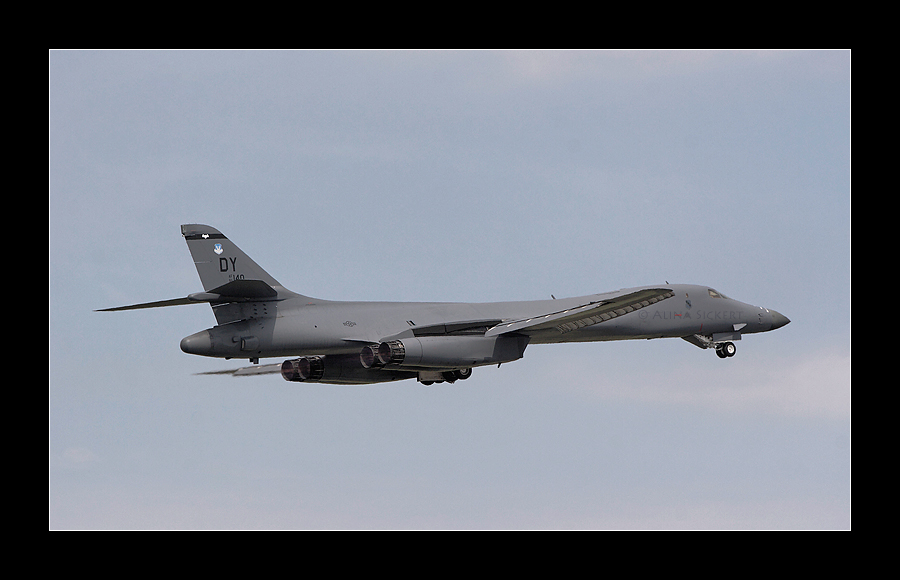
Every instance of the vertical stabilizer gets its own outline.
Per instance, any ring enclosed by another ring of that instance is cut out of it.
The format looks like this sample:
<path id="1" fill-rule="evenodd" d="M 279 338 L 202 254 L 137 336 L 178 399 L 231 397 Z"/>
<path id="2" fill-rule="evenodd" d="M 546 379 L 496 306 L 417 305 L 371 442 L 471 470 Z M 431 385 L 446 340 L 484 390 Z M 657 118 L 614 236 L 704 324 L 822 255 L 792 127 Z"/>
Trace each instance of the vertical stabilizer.
<path id="1" fill-rule="evenodd" d="M 282 286 L 256 263 L 245 254 L 223 234 L 210 226 L 199 224 L 181 225 L 181 230 L 190 251 L 205 291 L 209 291 L 239 280 L 259 280 L 274 288 Z"/>

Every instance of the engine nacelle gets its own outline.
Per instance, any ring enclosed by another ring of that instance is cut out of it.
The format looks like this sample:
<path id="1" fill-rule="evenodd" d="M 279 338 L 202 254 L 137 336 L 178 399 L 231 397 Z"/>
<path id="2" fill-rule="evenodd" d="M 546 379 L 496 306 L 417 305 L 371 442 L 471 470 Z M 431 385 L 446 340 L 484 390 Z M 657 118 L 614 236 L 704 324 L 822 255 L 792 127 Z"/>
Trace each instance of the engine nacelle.
<path id="1" fill-rule="evenodd" d="M 297 359 L 283 361 L 281 369 L 281 374 L 285 380 L 295 382 L 316 381 L 322 378 L 324 374 L 324 356 L 310 356 Z"/>
<path id="2" fill-rule="evenodd" d="M 284 379 L 291 382 L 323 383 L 352 385 L 380 383 L 413 378 L 417 376 L 415 372 L 399 369 L 393 370 L 377 368 L 364 368 L 360 363 L 360 356 L 352 354 L 340 355 L 307 356 L 296 359 L 283 361 L 281 368 L 281 373 Z"/>
<path id="3" fill-rule="evenodd" d="M 457 369 L 513 361 L 522 357 L 529 338 L 522 336 L 500 336 L 494 337 L 472 336 L 430 336 L 382 342 L 378 345 L 368 345 L 360 351 L 360 362 L 364 368 L 392 368 L 428 370 L 433 369 Z"/>
<path id="4" fill-rule="evenodd" d="M 382 366 L 378 359 L 378 351 L 379 345 L 368 345 L 363 347 L 360 353 L 360 362 L 363 368 L 368 369 L 379 368 Z"/>
<path id="5" fill-rule="evenodd" d="M 360 361 L 363 367 L 367 369 L 374 368 L 380 368 L 389 365 L 400 365 L 405 358 L 406 349 L 402 341 L 396 340 L 381 343 L 377 345 L 368 345 L 363 348 L 360 353 Z"/>

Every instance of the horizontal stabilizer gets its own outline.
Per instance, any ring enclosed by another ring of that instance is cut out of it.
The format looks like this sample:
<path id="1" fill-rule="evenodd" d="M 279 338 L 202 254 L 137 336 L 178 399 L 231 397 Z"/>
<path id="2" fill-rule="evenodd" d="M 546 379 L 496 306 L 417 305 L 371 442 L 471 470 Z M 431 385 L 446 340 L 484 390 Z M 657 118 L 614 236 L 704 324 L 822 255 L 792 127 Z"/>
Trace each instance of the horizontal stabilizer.
<path id="1" fill-rule="evenodd" d="M 223 301 L 228 302 L 246 300 L 271 300 L 277 297 L 277 291 L 264 281 L 260 280 L 234 280 L 202 294 L 219 295 L 218 301 Z"/>
<path id="2" fill-rule="evenodd" d="M 187 298 L 182 298 L 167 300 L 146 303 L 96 310 L 98 312 L 120 311 L 141 309 L 162 307 L 180 305 L 197 303 L 197 301 Z"/>
<path id="3" fill-rule="evenodd" d="M 235 280 L 206 292 L 193 293 L 187 297 L 97 310 L 98 311 L 120 311 L 171 306 L 200 303 L 223 304 L 233 302 L 265 301 L 278 299 L 278 292 L 263 280 Z"/>
<path id="4" fill-rule="evenodd" d="M 199 375 L 221 375 L 244 376 L 254 376 L 268 374 L 277 374 L 281 372 L 282 364 L 278 362 L 277 364 L 257 365 L 235 369 L 202 372 L 194 374 Z"/>

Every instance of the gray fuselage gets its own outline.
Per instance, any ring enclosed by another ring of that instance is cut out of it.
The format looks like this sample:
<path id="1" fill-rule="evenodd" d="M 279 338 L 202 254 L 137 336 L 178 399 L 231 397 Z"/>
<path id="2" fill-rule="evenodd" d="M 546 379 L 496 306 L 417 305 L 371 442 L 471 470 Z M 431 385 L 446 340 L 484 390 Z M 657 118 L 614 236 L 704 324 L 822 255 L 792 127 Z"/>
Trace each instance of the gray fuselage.
<path id="1" fill-rule="evenodd" d="M 223 307 L 241 310 L 233 315 L 238 319 L 186 337 L 180 345 L 188 353 L 221 358 L 258 358 L 357 353 L 363 345 L 416 336 L 416 329 L 464 322 L 517 320 L 576 307 L 645 288 L 669 288 L 674 296 L 615 318 L 567 332 L 554 330 L 531 334 L 529 344 L 623 340 L 727 334 L 739 335 L 762 332 L 777 328 L 784 317 L 772 310 L 731 299 L 705 286 L 675 284 L 625 289 L 609 293 L 551 300 L 483 303 L 352 302 L 319 300 L 296 295 L 283 300 L 254 303 L 230 304 Z"/>

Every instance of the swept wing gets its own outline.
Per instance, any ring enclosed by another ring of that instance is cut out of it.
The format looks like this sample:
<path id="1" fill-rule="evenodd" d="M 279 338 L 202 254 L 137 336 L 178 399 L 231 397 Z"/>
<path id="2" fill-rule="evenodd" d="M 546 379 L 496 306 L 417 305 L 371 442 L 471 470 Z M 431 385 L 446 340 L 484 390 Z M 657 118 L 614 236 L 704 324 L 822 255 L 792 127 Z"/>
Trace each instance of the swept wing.
<path id="1" fill-rule="evenodd" d="M 531 336 L 548 332 L 563 334 L 577 329 L 606 321 L 674 296 L 674 292 L 666 287 L 640 290 L 608 299 L 594 301 L 578 306 L 527 318 L 499 323 L 486 331 L 486 337 L 515 333 Z"/>

